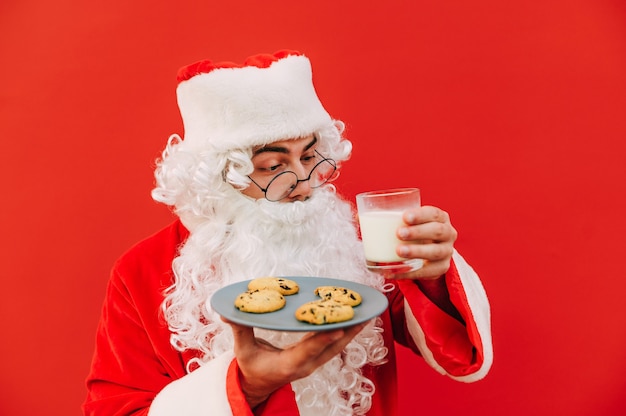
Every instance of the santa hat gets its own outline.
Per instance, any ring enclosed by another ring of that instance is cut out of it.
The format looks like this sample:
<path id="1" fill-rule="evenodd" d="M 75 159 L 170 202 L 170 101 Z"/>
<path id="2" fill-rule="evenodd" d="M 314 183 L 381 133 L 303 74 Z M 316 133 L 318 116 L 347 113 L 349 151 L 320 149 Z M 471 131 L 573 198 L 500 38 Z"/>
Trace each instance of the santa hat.
<path id="1" fill-rule="evenodd" d="M 304 137 L 332 123 L 332 119 L 323 107 L 314 89 L 310 62 L 307 57 L 295 51 L 284 50 L 275 53 L 251 56 L 242 64 L 228 62 L 214 63 L 208 60 L 200 61 L 180 69 L 178 75 L 177 99 L 184 126 L 184 143 L 192 149 L 197 150 L 213 149 L 219 151 L 263 145 L 279 140 Z"/>

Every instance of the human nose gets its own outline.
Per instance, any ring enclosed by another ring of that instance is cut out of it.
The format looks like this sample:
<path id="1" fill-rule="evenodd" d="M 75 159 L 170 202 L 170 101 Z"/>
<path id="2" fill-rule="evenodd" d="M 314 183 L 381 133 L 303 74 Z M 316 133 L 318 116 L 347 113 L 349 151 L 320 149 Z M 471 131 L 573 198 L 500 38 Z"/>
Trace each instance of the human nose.
<path id="1" fill-rule="evenodd" d="M 292 172 L 294 172 L 299 183 L 308 181 L 310 177 L 311 168 L 309 167 L 304 166 L 301 162 L 297 162 L 292 164 L 291 168 Z"/>
<path id="2" fill-rule="evenodd" d="M 310 184 L 310 171 L 300 163 L 297 163 L 292 168 L 297 178 L 297 182 L 294 188 L 290 193 L 288 197 L 293 200 L 302 200 L 307 199 L 310 195 L 312 191 Z"/>

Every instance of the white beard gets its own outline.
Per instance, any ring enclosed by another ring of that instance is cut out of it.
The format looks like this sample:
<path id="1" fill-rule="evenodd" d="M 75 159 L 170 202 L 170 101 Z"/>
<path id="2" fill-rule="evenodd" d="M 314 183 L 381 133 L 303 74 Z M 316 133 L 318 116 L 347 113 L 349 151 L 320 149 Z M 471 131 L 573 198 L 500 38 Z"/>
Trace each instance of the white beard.
<path id="1" fill-rule="evenodd" d="M 338 197 L 331 186 L 314 191 L 313 197 L 304 202 L 278 203 L 262 200 L 254 201 L 236 192 L 215 210 L 215 217 L 195 224 L 187 241 L 173 264 L 176 282 L 166 299 L 166 317 L 173 333 L 172 341 L 180 350 L 197 349 L 202 351 L 201 365 L 233 347 L 232 332 L 209 307 L 209 300 L 215 291 L 228 284 L 266 275 L 287 276 L 321 276 L 352 281 L 383 289 L 383 280 L 366 269 L 362 246 L 357 236 L 350 205 Z M 292 383 L 302 415 L 314 414 L 335 415 L 364 414 L 370 408 L 374 385 L 360 373 L 365 364 L 376 365 L 384 362 L 387 351 L 384 345 L 379 320 L 370 323 L 346 348 L 343 354 L 337 356 L 308 377 Z M 293 343 L 302 337 L 302 333 L 289 333 L 255 329 L 255 334 L 280 348 Z"/>

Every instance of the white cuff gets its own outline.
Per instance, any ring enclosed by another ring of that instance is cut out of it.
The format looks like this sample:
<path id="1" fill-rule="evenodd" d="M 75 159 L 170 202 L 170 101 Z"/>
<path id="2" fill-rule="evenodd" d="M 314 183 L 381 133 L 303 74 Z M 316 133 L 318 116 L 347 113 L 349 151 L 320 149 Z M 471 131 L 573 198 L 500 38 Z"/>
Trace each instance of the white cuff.
<path id="1" fill-rule="evenodd" d="M 233 416 L 227 395 L 226 382 L 228 368 L 234 357 L 233 352 L 223 354 L 183 377 L 167 385 L 155 398 L 149 410 L 148 416 Z"/>
<path id="2" fill-rule="evenodd" d="M 406 299 L 404 309 L 409 331 L 420 352 L 427 363 L 438 372 L 455 380 L 463 382 L 473 382 L 484 378 L 491 367 L 493 359 L 493 351 L 491 333 L 491 325 L 490 306 L 486 293 L 478 275 L 459 253 L 455 250 L 453 254 L 453 260 L 458 272 L 469 306 L 470 310 L 482 343 L 483 362 L 481 366 L 476 372 L 463 376 L 452 376 L 438 363 L 427 345 L 424 332 L 413 314 Z"/>

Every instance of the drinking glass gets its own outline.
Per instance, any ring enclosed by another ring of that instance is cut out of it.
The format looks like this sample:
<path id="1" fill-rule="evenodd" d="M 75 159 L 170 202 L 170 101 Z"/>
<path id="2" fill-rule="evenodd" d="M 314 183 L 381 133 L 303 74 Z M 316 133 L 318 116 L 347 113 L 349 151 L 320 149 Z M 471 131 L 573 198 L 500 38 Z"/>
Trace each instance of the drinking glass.
<path id="1" fill-rule="evenodd" d="M 406 243 L 399 240 L 396 236 L 398 228 L 403 225 L 402 215 L 406 210 L 420 206 L 420 190 L 416 188 L 397 188 L 393 189 L 373 191 L 358 194 L 356 197 L 358 217 L 365 254 L 367 267 L 372 270 L 385 273 L 404 273 L 419 269 L 423 266 L 423 259 L 410 259 L 399 257 L 396 253 L 396 247 L 400 244 Z"/>

